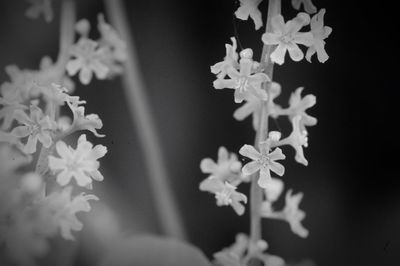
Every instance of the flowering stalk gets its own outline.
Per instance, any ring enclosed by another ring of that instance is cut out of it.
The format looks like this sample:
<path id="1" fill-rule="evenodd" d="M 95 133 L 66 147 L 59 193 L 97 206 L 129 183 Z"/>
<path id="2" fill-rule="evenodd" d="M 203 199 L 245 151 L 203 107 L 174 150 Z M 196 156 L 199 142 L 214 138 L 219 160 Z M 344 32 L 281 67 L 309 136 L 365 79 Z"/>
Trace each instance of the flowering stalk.
<path id="1" fill-rule="evenodd" d="M 263 193 L 262 189 L 258 184 L 259 174 L 253 174 L 252 179 L 250 193 L 251 214 L 250 219 L 250 243 L 255 244 L 261 239 L 261 215 L 260 210 L 263 199 Z M 265 141 L 268 135 L 268 105 L 271 100 L 270 96 L 268 100 L 263 102 L 261 110 L 261 117 L 255 139 L 255 146 L 259 145 L 259 149 L 261 149 L 260 142 Z M 274 63 L 271 61 L 270 56 L 272 51 L 273 45 L 264 44 L 261 57 L 260 64 L 261 69 L 264 69 L 264 73 L 272 80 Z M 276 15 L 280 14 L 281 4 L 281 0 L 269 0 L 268 9 L 268 13 L 266 23 L 266 32 L 271 32 L 271 18 Z M 271 82 L 264 82 L 264 89 L 268 92 Z"/>
<path id="2" fill-rule="evenodd" d="M 170 189 L 168 182 L 169 179 L 162 155 L 161 147 L 156 132 L 156 130 L 148 102 L 144 93 L 145 86 L 139 71 L 132 34 L 129 29 L 126 15 L 123 9 L 121 1 L 115 0 L 105 0 L 105 5 L 112 21 L 116 28 L 127 40 L 127 50 L 126 73 L 123 77 L 123 85 L 128 102 L 128 106 L 134 123 L 136 123 L 136 127 L 144 155 L 145 162 L 149 175 L 150 185 L 153 192 L 156 208 L 160 217 L 160 224 L 165 234 L 180 239 L 186 239 L 182 222 Z"/>
<path id="3" fill-rule="evenodd" d="M 60 34 L 60 47 L 58 56 L 55 68 L 57 72 L 55 76 L 61 78 L 65 71 L 65 67 L 70 57 L 70 48 L 74 42 L 74 28 L 76 17 L 75 2 L 72 0 L 63 0 L 61 9 Z M 39 155 L 36 165 L 35 170 L 39 175 L 43 175 L 47 171 L 48 167 L 48 157 L 51 153 L 54 148 L 55 141 L 52 146 L 48 148 L 42 146 Z M 59 110 L 54 110 L 54 116 L 58 111 Z"/>

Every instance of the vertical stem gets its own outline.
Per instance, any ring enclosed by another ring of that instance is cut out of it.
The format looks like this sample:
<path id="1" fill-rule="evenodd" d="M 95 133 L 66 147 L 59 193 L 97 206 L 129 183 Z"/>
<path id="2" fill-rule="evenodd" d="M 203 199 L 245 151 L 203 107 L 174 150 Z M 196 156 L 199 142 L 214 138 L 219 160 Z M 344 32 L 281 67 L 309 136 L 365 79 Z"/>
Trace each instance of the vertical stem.
<path id="1" fill-rule="evenodd" d="M 119 32 L 126 40 L 128 57 L 125 66 L 125 73 L 123 76 L 123 85 L 132 119 L 136 126 L 144 155 L 154 200 L 159 215 L 161 227 L 165 234 L 180 239 L 185 239 L 185 234 L 182 222 L 177 209 L 168 181 L 167 171 L 162 157 L 162 153 L 151 111 L 148 101 L 145 94 L 145 86 L 141 76 L 135 51 L 134 40 L 128 25 L 127 15 L 121 0 L 104 0 L 106 9 L 109 13 L 110 19 L 112 23 Z"/>
<path id="2" fill-rule="evenodd" d="M 250 223 L 250 243 L 254 244 L 261 239 L 262 232 L 261 227 L 261 218 L 260 209 L 263 198 L 263 193 L 262 189 L 257 182 L 260 174 L 256 174 L 252 176 L 252 181 L 250 191 L 251 220 Z M 268 104 L 270 100 L 269 96 L 269 100 L 262 104 L 260 122 L 255 139 L 255 146 L 259 146 L 259 143 L 267 138 L 268 134 Z M 260 61 L 261 67 L 271 80 L 272 82 L 273 69 L 274 65 L 270 58 L 270 54 L 272 53 L 274 46 L 264 44 Z M 269 0 L 268 9 L 268 13 L 266 23 L 266 32 L 272 32 L 271 18 L 280 13 L 281 5 L 281 0 Z M 264 85 L 264 89 L 268 91 L 270 86 L 270 82 L 266 82 Z"/>
<path id="3" fill-rule="evenodd" d="M 67 64 L 69 57 L 69 50 L 71 46 L 74 42 L 74 28 L 76 19 L 76 15 L 75 4 L 74 0 L 63 0 L 62 3 L 61 12 L 60 33 L 61 31 L 59 47 L 60 45 L 57 61 L 57 68 L 59 69 L 60 75 L 64 74 L 65 69 L 65 65 Z"/>
<path id="4" fill-rule="evenodd" d="M 74 0 L 63 0 L 61 7 L 60 30 L 60 35 L 59 52 L 56 64 L 55 65 L 56 72 L 54 73 L 55 77 L 55 80 L 61 81 L 62 78 L 65 72 L 65 67 L 68 61 L 69 57 L 69 50 L 74 41 L 74 27 L 76 19 L 76 15 L 75 4 Z M 54 145 L 50 146 L 52 147 L 46 148 L 43 145 L 41 148 L 38 159 L 36 165 L 35 170 L 38 174 L 43 175 L 47 171 L 48 167 L 48 157 Z M 56 110 L 54 113 L 58 113 Z"/>

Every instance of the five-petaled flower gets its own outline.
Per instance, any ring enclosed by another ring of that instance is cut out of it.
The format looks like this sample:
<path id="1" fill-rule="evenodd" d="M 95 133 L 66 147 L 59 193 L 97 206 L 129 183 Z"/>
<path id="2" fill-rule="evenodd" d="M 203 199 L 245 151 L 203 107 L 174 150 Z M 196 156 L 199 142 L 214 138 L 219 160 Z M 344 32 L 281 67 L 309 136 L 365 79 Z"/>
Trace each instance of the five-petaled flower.
<path id="1" fill-rule="evenodd" d="M 285 23 L 282 15 L 278 15 L 274 16 L 271 20 L 272 30 L 274 32 L 268 32 L 262 35 L 262 41 L 267 45 L 278 45 L 275 50 L 271 53 L 270 57 L 272 61 L 279 64 L 283 64 L 286 51 L 288 51 L 291 59 L 295 61 L 299 61 L 303 59 L 304 55 L 302 51 L 297 44 L 301 44 L 307 46 L 312 45 L 313 41 L 313 37 L 312 33 L 308 32 L 298 32 L 302 27 L 308 25 L 310 21 L 310 16 L 306 13 L 300 12 L 295 18 Z"/>
<path id="2" fill-rule="evenodd" d="M 235 16 L 239 19 L 243 20 L 247 20 L 249 16 L 250 16 L 254 23 L 255 27 L 256 31 L 257 30 L 262 27 L 262 15 L 258 7 L 262 0 L 240 0 L 240 6 L 235 13 Z"/>
<path id="3" fill-rule="evenodd" d="M 107 151 L 106 147 L 102 145 L 97 145 L 93 147 L 92 143 L 86 140 L 86 135 L 79 136 L 77 148 L 75 150 L 69 146 L 68 146 L 62 141 L 56 142 L 56 150 L 60 157 L 49 156 L 49 168 L 55 172 L 58 172 L 57 181 L 62 187 L 68 184 L 73 177 L 79 186 L 84 187 L 91 187 L 92 179 L 99 181 L 103 181 L 103 176 L 98 170 L 100 165 L 97 160 L 105 155 Z"/>
<path id="4" fill-rule="evenodd" d="M 51 120 L 48 116 L 45 116 L 40 108 L 34 105 L 30 105 L 30 117 L 24 111 L 20 110 L 16 110 L 14 113 L 14 117 L 19 123 L 24 124 L 14 128 L 11 132 L 11 134 L 19 138 L 23 138 L 28 137 L 27 142 L 24 147 L 24 152 L 30 154 L 35 153 L 38 139 L 42 143 L 44 147 L 48 148 L 52 144 L 52 140 L 51 133 L 56 127 L 55 122 Z"/>
<path id="5" fill-rule="evenodd" d="M 300 236 L 301 237 L 305 238 L 307 237 L 309 232 L 306 228 L 305 229 L 301 223 L 301 222 L 305 217 L 305 212 L 299 209 L 299 205 L 303 197 L 303 193 L 298 193 L 294 195 L 292 195 L 292 190 L 289 190 L 286 195 L 285 200 L 285 206 L 283 210 L 283 213 L 285 217 L 285 219 L 289 224 L 291 228 L 292 232 Z"/>
<path id="6" fill-rule="evenodd" d="M 236 103 L 239 103 L 246 99 L 246 94 L 250 93 L 261 99 L 266 100 L 267 96 L 266 92 L 261 88 L 262 83 L 270 80 L 268 76 L 264 73 L 257 73 L 251 74 L 254 67 L 254 62 L 252 58 L 253 53 L 251 49 L 244 49 L 240 54 L 241 58 L 239 63 L 240 67 L 239 73 L 235 68 L 227 68 L 227 74 L 230 79 L 225 79 L 219 78 L 213 82 L 214 88 L 217 89 L 229 88 L 235 90 L 234 98 Z"/>
<path id="7" fill-rule="evenodd" d="M 241 202 L 247 203 L 247 197 L 243 194 L 236 191 L 236 187 L 226 181 L 224 182 L 218 178 L 213 176 L 211 176 L 204 180 L 200 185 L 199 189 L 202 191 L 207 191 L 211 193 L 215 194 L 216 202 L 218 206 L 226 206 L 230 205 L 235 211 L 238 215 L 242 215 L 244 212 L 244 207 Z"/>
<path id="8" fill-rule="evenodd" d="M 232 184 L 236 186 L 244 180 L 241 177 L 241 170 L 242 164 L 238 160 L 236 154 L 232 153 L 229 154 L 226 148 L 221 146 L 218 151 L 218 158 L 216 163 L 210 158 L 205 158 L 201 161 L 200 166 L 202 172 L 208 174 L 217 178 L 224 182 L 227 181 Z"/>
<path id="9" fill-rule="evenodd" d="M 109 69 L 102 61 L 104 50 L 98 47 L 98 42 L 82 37 L 71 49 L 70 53 L 75 58 L 70 60 L 67 64 L 66 68 L 69 75 L 71 76 L 75 75 L 80 70 L 79 77 L 81 83 L 87 85 L 92 80 L 93 71 L 98 79 L 106 79 Z"/>
<path id="10" fill-rule="evenodd" d="M 253 145 L 245 145 L 240 149 L 239 153 L 253 160 L 245 165 L 242 169 L 242 173 L 245 175 L 249 175 L 253 174 L 258 171 L 260 171 L 258 182 L 258 185 L 263 188 L 266 188 L 271 180 L 271 176 L 270 171 L 271 170 L 280 176 L 284 175 L 285 166 L 275 161 L 285 159 L 285 156 L 280 148 L 276 148 L 273 152 L 270 152 L 271 139 L 267 139 L 267 141 L 260 143 L 260 152 L 255 149 Z"/>
<path id="11" fill-rule="evenodd" d="M 324 38 L 325 39 L 331 34 L 332 28 L 328 26 L 324 26 L 324 15 L 326 11 L 325 9 L 321 9 L 318 13 L 312 17 L 310 27 L 311 25 L 311 32 L 313 35 L 313 43 L 308 49 L 306 53 L 306 57 L 307 61 L 311 62 L 311 58 L 316 52 L 319 62 L 323 63 L 328 60 L 329 57 L 324 48 L 325 44 Z"/>

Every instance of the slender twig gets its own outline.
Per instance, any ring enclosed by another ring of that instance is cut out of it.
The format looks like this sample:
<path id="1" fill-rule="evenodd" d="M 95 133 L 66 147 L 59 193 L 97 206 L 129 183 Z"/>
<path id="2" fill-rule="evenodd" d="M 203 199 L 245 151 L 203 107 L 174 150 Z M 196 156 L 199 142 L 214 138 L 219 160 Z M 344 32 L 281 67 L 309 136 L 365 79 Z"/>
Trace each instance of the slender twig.
<path id="1" fill-rule="evenodd" d="M 113 25 L 126 40 L 128 57 L 125 66 L 125 73 L 123 76 L 123 84 L 132 120 L 135 124 L 144 155 L 145 162 L 149 176 L 150 184 L 153 194 L 156 207 L 160 220 L 160 224 L 165 234 L 180 239 L 185 239 L 185 234 L 182 222 L 180 217 L 174 200 L 173 195 L 168 183 L 168 176 L 155 126 L 148 101 L 145 94 L 145 86 L 139 69 L 135 46 L 133 37 L 128 25 L 127 15 L 121 0 L 104 0 L 106 8 L 110 17 L 110 20 Z"/>
<path id="2" fill-rule="evenodd" d="M 252 181 L 250 191 L 251 218 L 250 225 L 250 244 L 256 244 L 261 238 L 262 231 L 261 228 L 261 216 L 260 209 L 263 198 L 263 193 L 262 189 L 257 182 L 260 174 L 256 174 L 252 176 Z M 261 115 L 260 122 L 255 139 L 255 146 L 259 146 L 260 142 L 265 140 L 268 135 L 268 104 L 272 97 L 269 97 L 268 101 L 264 102 L 261 109 Z M 272 81 L 274 63 L 270 61 L 270 55 L 273 50 L 274 46 L 264 44 L 260 61 L 261 67 L 271 80 Z M 271 32 L 271 18 L 280 13 L 281 5 L 281 0 L 269 0 L 268 9 L 268 13 L 266 23 L 266 32 Z M 267 81 L 264 85 L 264 89 L 268 91 L 271 83 Z"/>

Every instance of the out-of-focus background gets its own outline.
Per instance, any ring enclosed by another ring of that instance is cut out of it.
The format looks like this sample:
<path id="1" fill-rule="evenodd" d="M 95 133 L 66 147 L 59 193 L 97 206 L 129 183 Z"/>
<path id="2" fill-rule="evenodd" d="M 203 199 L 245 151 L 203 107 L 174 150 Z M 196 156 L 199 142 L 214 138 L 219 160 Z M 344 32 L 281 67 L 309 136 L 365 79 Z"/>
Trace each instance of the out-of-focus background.
<path id="1" fill-rule="evenodd" d="M 305 167 L 294 162 L 292 149 L 284 149 L 287 155 L 285 181 L 286 187 L 305 193 L 301 208 L 308 213 L 303 225 L 311 231 L 308 239 L 302 239 L 291 233 L 287 224 L 275 221 L 263 222 L 264 236 L 270 246 L 269 251 L 294 262 L 308 257 L 320 266 L 341 265 L 400 265 L 400 206 L 398 162 L 398 95 L 397 66 L 398 60 L 397 21 L 392 3 L 376 2 L 371 6 L 367 2 L 314 0 L 314 4 L 319 8 L 326 8 L 325 24 L 333 28 L 333 32 L 327 41 L 326 49 L 331 58 L 324 64 L 303 62 L 295 63 L 290 61 L 275 68 L 274 79 L 282 85 L 283 93 L 277 100 L 286 107 L 289 94 L 301 85 L 305 87 L 304 93 L 317 95 L 317 105 L 308 112 L 318 118 L 318 125 L 309 130 L 309 146 L 305 153 L 310 165 Z M 254 49 L 256 59 L 260 57 L 262 44 L 260 40 L 263 29 L 255 31 L 252 21 L 244 22 L 232 19 L 239 1 L 226 0 L 192 1 L 175 0 L 165 1 L 148 0 L 144 1 L 126 1 L 126 10 L 137 49 L 141 70 L 171 179 L 170 183 L 191 242 L 211 257 L 213 253 L 232 243 L 237 232 L 248 232 L 248 211 L 240 218 L 228 207 L 217 207 L 213 196 L 198 190 L 198 183 L 207 177 L 200 172 L 199 163 L 203 157 L 217 158 L 217 148 L 221 145 L 236 153 L 243 144 L 253 142 L 254 135 L 250 118 L 241 123 L 234 120 L 231 113 L 237 108 L 230 90 L 215 91 L 212 87 L 213 76 L 208 68 L 226 55 L 224 46 L 235 33 L 234 27 L 242 46 Z M 127 107 L 120 79 L 107 81 L 93 81 L 88 87 L 77 83 L 76 93 L 87 101 L 88 113 L 97 113 L 103 120 L 106 138 L 93 141 L 108 146 L 109 152 L 102 162 L 102 169 L 105 179 L 102 183 L 96 183 L 94 191 L 111 210 L 127 233 L 160 233 L 160 222 L 155 211 L 140 144 Z M 36 69 L 43 55 L 57 56 L 59 3 L 55 3 L 55 19 L 49 25 L 41 19 L 32 21 L 23 16 L 28 4 L 24 1 L 0 1 L 0 68 L 13 63 L 22 68 Z M 79 19 L 86 18 L 96 24 L 96 14 L 105 11 L 101 0 L 77 1 Z M 87 240 L 89 228 L 79 238 L 81 263 L 90 262 L 87 247 L 95 243 Z M 296 13 L 292 8 L 289 0 L 283 0 L 282 9 L 286 19 L 294 17 Z M 287 134 L 290 129 L 288 121 L 281 119 L 271 125 Z M 0 82 L 8 80 L 8 76 L 0 70 Z M 260 7 L 266 16 L 267 3 L 262 3 Z M 246 184 L 241 190 L 248 191 Z"/>

